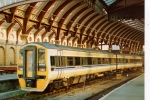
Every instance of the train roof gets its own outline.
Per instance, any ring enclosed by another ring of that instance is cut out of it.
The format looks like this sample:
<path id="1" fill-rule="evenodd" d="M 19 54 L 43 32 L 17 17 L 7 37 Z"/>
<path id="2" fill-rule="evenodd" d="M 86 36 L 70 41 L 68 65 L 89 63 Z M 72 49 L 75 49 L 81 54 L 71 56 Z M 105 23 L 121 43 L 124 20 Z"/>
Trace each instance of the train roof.
<path id="1" fill-rule="evenodd" d="M 78 51 L 85 52 L 93 53 L 91 52 L 95 53 L 98 52 L 96 53 L 100 53 L 100 52 L 104 54 L 115 54 L 117 53 L 107 52 L 109 51 L 97 50 L 89 49 L 85 48 L 87 49 L 83 48 L 80 48 L 68 46 L 66 46 L 55 44 L 51 44 L 48 42 L 32 42 L 27 44 L 33 44 L 34 45 L 35 44 L 40 45 L 48 49 L 53 49 L 66 50 Z M 125 55 L 130 55 L 131 57 L 131 54 L 122 54 Z"/>
<path id="2" fill-rule="evenodd" d="M 48 42 L 32 42 L 27 44 L 33 44 L 34 45 L 35 44 L 40 45 L 48 49 L 55 49 L 64 50 L 68 50 L 77 51 L 88 52 L 92 53 L 93 52 L 98 52 L 96 53 L 101 52 L 102 52 L 106 54 L 110 53 L 111 55 L 111 52 L 109 52 L 100 50 L 86 49 L 88 48 L 84 49 L 86 48 L 80 48 L 68 46 L 66 46 L 55 44 L 51 44 Z M 112 54 L 113 54 L 113 53 L 112 52 Z"/>

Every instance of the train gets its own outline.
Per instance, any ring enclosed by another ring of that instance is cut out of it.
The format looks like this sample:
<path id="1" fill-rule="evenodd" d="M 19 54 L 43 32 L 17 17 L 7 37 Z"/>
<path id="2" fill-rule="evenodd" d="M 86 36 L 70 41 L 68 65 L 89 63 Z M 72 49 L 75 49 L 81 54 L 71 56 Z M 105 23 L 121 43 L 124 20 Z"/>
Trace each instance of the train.
<path id="1" fill-rule="evenodd" d="M 55 44 L 51 44 L 47 42 L 36 42 L 32 43 L 28 43 L 24 45 L 20 48 L 18 61 L 17 74 L 20 86 L 22 90 L 29 91 L 38 92 L 42 92 L 45 90 L 51 90 L 52 88 L 56 89 L 65 86 L 67 87 L 71 85 L 89 80 L 104 76 L 107 73 L 115 72 L 119 71 L 118 72 L 122 71 L 126 69 L 134 69 L 141 68 L 142 66 L 142 58 L 140 55 L 130 54 L 124 54 L 108 52 L 108 51 L 89 49 L 82 48 L 67 46 L 59 45 Z"/>

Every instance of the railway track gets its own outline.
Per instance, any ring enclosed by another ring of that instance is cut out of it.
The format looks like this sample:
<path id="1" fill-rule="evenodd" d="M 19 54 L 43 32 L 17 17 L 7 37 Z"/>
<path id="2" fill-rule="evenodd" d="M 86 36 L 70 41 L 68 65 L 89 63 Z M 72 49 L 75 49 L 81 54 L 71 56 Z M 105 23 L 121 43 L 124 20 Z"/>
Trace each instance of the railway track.
<path id="1" fill-rule="evenodd" d="M 66 93 L 72 90 L 76 90 L 74 89 L 78 88 L 83 90 L 84 89 L 83 87 L 84 83 L 78 83 L 80 84 L 76 84 L 69 87 L 70 88 L 63 87 L 59 89 L 56 89 L 50 92 L 46 92 L 48 91 L 40 93 L 34 92 L 24 93 L 26 94 L 16 96 L 14 97 L 8 98 L 10 99 L 4 99 L 7 100 L 47 100 L 47 96 L 49 98 L 57 98 L 58 96 L 62 96 L 61 95 Z M 85 100 L 97 100 L 102 97 L 109 92 L 125 83 L 140 75 L 140 72 L 139 74 L 133 77 L 129 78 L 128 79 L 128 80 L 123 81 L 110 87 L 106 88 L 103 90 L 97 93 L 95 93 L 91 96 L 84 99 Z M 103 78 L 86 82 L 86 86 L 94 85 L 95 83 L 102 82 L 108 80 L 109 80 L 115 77 L 116 76 L 110 76 L 112 77 Z M 125 73 L 124 75 L 126 75 Z"/>
<path id="2" fill-rule="evenodd" d="M 67 88 L 68 87 L 63 87 L 59 89 L 56 89 L 50 92 L 44 91 L 46 92 L 31 92 L 25 93 L 21 95 L 22 94 L 18 95 L 13 96 L 15 97 L 11 96 L 10 98 L 3 99 L 6 100 L 48 100 L 44 97 L 48 96 L 52 98 L 54 98 L 65 93 L 69 92 L 71 90 L 78 88 L 82 88 L 84 84 L 85 83 L 77 83 L 79 84 L 75 84 Z M 106 80 L 110 80 L 108 79 L 112 78 L 116 76 L 112 76 L 110 77 L 109 77 L 105 78 L 107 77 L 99 79 L 91 80 L 87 82 L 86 81 L 86 85 L 91 85 L 99 81 Z"/>

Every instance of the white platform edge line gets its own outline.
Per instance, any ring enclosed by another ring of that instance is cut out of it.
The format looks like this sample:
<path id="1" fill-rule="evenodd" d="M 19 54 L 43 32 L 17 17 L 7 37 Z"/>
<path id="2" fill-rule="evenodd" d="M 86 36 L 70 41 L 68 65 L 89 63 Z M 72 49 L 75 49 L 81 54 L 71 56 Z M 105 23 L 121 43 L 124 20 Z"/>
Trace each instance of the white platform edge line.
<path id="1" fill-rule="evenodd" d="M 107 94 L 103 97 L 98 100 L 104 100 L 107 96 L 108 98 L 108 94 L 109 95 L 113 92 L 114 92 L 124 86 L 128 84 L 132 81 L 133 81 L 143 75 L 145 74 L 141 74 L 141 75 L 131 80 L 117 88 L 113 90 Z"/>

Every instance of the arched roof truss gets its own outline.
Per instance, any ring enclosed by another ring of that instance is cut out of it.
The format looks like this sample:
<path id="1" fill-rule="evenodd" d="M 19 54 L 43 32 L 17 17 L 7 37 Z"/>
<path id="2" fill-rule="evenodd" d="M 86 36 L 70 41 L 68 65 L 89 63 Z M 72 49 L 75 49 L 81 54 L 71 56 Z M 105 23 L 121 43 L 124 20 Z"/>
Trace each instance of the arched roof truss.
<path id="1" fill-rule="evenodd" d="M 89 44 L 94 45 L 98 45 L 99 43 L 104 41 L 106 43 L 113 44 L 130 45 L 129 48 L 132 43 L 138 43 L 138 46 L 144 45 L 144 19 L 139 20 L 139 18 L 131 19 L 122 19 L 118 18 L 118 21 L 111 20 L 109 19 L 113 19 L 112 15 L 109 18 L 106 11 L 108 11 L 108 15 L 115 11 L 114 6 L 114 5 L 118 7 L 121 3 L 121 2 L 117 0 L 113 2 L 110 3 L 106 0 L 102 1 L 98 0 L 94 0 L 90 1 L 86 0 L 34 0 L 34 3 L 32 0 L 28 0 L 28 3 L 25 1 L 16 2 L 16 4 L 10 4 L 12 5 L 8 7 L 7 6 L 5 10 L 4 7 L 0 14 L 4 16 L 4 19 L 1 15 L 0 18 L 0 26 L 4 26 L 4 23 L 11 23 L 7 29 L 7 36 L 9 36 L 11 29 L 12 29 L 16 28 L 17 32 L 17 36 L 18 38 L 19 34 L 24 34 L 28 36 L 31 32 L 34 34 L 34 41 L 36 37 L 41 36 L 42 41 L 44 41 L 45 37 L 48 37 L 50 42 L 52 38 L 56 38 L 54 39 L 61 42 L 61 41 L 67 40 L 67 45 L 69 45 L 68 42 L 72 41 L 72 45 L 76 42 L 81 45 L 85 44 L 85 42 L 88 46 Z M 98 5 L 94 3 L 98 2 L 102 4 L 103 6 L 98 7 Z M 15 25 L 19 25 L 19 27 L 15 27 Z M 114 10 L 110 10 L 111 7 Z"/>

